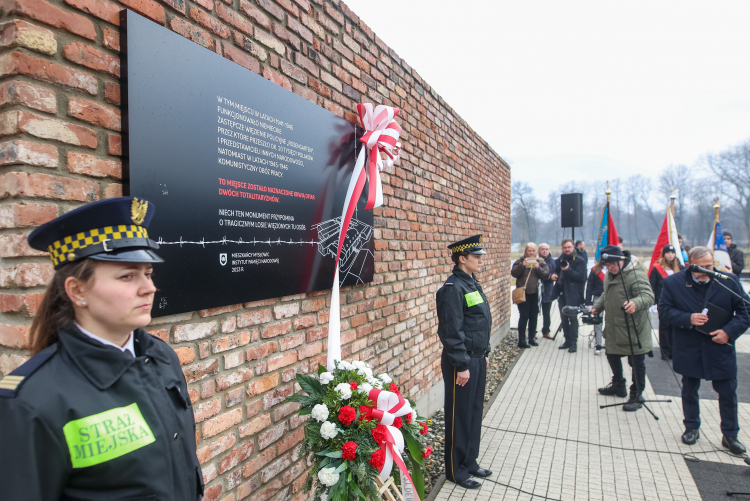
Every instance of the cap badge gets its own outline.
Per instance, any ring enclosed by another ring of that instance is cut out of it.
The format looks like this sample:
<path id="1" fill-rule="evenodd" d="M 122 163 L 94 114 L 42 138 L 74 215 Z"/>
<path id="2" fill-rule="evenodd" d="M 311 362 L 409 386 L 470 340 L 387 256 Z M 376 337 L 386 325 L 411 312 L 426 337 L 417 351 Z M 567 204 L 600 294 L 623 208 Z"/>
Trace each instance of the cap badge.
<path id="1" fill-rule="evenodd" d="M 148 207 L 148 201 L 140 201 L 136 198 L 134 198 L 131 205 L 131 218 L 133 222 L 137 225 L 142 224 L 145 219 L 147 213 Z"/>

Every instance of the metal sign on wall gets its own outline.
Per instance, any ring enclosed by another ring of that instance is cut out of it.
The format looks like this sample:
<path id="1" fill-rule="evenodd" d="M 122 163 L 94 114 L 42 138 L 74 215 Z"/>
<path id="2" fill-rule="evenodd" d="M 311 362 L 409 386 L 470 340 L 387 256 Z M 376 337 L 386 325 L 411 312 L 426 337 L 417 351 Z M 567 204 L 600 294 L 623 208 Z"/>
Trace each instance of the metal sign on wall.
<path id="1" fill-rule="evenodd" d="M 160 316 L 332 288 L 341 211 L 359 145 L 356 139 L 361 133 L 353 124 L 240 66 L 128 10 L 120 15 L 123 32 L 123 107 L 127 136 L 124 142 L 130 195 L 152 201 L 157 209 L 148 234 L 161 245 L 158 253 L 166 262 L 156 266 L 156 295 L 152 316 Z M 341 285 L 371 282 L 374 270 L 372 210 L 365 210 L 363 197 L 344 241 L 340 265 Z"/>

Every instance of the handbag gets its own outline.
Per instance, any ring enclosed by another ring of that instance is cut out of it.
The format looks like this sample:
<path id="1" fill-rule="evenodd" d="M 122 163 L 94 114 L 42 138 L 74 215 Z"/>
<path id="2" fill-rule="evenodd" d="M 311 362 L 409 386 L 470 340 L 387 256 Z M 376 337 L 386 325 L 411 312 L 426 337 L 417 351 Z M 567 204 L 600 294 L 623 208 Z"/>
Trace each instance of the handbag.
<path id="1" fill-rule="evenodd" d="M 526 300 L 525 290 L 533 270 L 530 269 L 528 274 L 527 279 L 523 287 L 519 286 L 514 290 L 512 292 L 512 298 L 513 304 L 519 304 L 525 302 Z"/>

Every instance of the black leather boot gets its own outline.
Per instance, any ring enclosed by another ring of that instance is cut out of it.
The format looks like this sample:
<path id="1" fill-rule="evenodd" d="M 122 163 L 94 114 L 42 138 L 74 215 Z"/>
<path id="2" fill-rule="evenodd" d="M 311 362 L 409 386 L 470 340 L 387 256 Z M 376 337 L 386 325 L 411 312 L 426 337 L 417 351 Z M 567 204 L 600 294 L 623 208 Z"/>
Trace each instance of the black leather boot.
<path id="1" fill-rule="evenodd" d="M 642 406 L 645 399 L 641 393 L 634 392 L 636 391 L 632 389 L 630 395 L 628 402 L 623 405 L 623 410 L 631 412 L 639 410 Z"/>
<path id="2" fill-rule="evenodd" d="M 628 392 L 626 387 L 625 380 L 616 380 L 613 378 L 612 382 L 608 385 L 606 387 L 600 388 L 598 390 L 600 394 L 608 396 L 617 396 L 623 398 L 628 396 Z"/>

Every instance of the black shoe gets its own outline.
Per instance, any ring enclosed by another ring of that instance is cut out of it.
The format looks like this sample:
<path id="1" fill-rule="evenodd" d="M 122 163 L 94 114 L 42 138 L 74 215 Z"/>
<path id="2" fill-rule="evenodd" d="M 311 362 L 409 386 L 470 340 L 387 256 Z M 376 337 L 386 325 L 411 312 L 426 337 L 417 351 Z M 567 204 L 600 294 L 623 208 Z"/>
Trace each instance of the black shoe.
<path id="1" fill-rule="evenodd" d="M 490 476 L 491 474 L 492 476 L 492 471 L 486 469 L 480 468 L 475 472 L 470 472 L 471 475 L 477 477 L 485 478 Z"/>
<path id="2" fill-rule="evenodd" d="M 466 489 L 478 489 L 482 484 L 470 478 L 467 479 L 462 481 L 457 481 L 456 484 Z"/>
<path id="3" fill-rule="evenodd" d="M 559 346 L 559 349 L 569 349 L 571 345 L 568 343 L 566 342 Z"/>
<path id="4" fill-rule="evenodd" d="M 532 347 L 528 344 L 524 342 L 519 342 L 518 345 L 519 348 L 529 348 Z"/>
<path id="5" fill-rule="evenodd" d="M 534 339 L 530 339 L 528 342 L 529 345 L 537 348 L 538 344 Z"/>
<path id="6" fill-rule="evenodd" d="M 629 401 L 623 405 L 623 410 L 630 412 L 636 411 L 642 408 L 643 403 L 642 402 L 646 400 L 640 395 L 636 396 L 631 394 Z"/>
<path id="7" fill-rule="evenodd" d="M 569 353 L 573 353 L 577 352 L 577 346 L 575 345 L 573 345 L 569 347 L 568 351 Z"/>
<path id="8" fill-rule="evenodd" d="M 617 396 L 623 398 L 628 396 L 628 394 L 624 381 L 622 383 L 618 383 L 612 382 L 605 387 L 597 389 L 599 393 L 606 396 Z"/>
<path id="9" fill-rule="evenodd" d="M 682 442 L 688 445 L 694 445 L 700 437 L 700 433 L 698 429 L 686 429 L 682 437 Z"/>
<path id="10" fill-rule="evenodd" d="M 746 450 L 745 446 L 739 441 L 737 437 L 729 438 L 731 437 L 722 436 L 722 446 L 728 448 L 731 453 L 736 455 L 740 455 L 745 454 Z"/>

